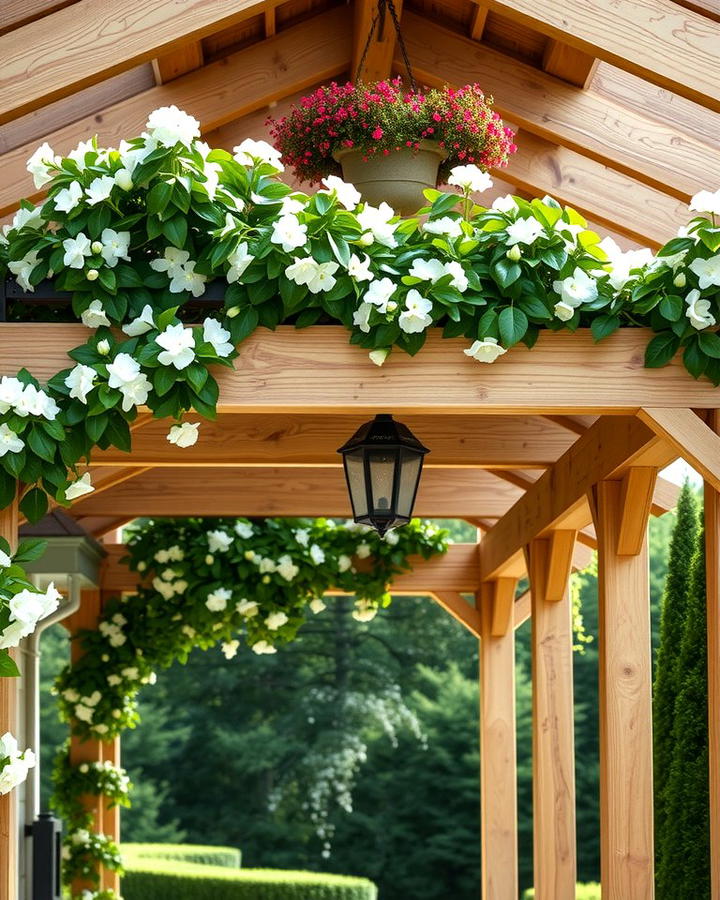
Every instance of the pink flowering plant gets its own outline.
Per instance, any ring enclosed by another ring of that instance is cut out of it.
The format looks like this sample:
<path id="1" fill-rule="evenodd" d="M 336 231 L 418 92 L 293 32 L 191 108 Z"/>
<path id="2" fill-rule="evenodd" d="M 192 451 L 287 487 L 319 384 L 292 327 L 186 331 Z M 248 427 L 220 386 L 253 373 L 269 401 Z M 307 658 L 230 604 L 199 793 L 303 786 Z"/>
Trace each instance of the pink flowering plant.
<path id="1" fill-rule="evenodd" d="M 504 126 L 499 116 L 492 108 L 492 98 L 486 97 L 477 84 L 456 88 L 433 89 L 425 92 L 406 92 L 400 78 L 370 84 L 359 83 L 331 84 L 321 87 L 294 106 L 288 116 L 272 122 L 272 136 L 287 165 L 293 168 L 297 177 L 312 184 L 326 176 L 340 174 L 340 167 L 334 157 L 340 150 L 361 149 L 367 158 L 407 148 L 417 151 L 422 140 L 434 140 L 447 155 L 440 168 L 439 183 L 446 182 L 452 168 L 460 164 L 474 164 L 483 169 L 497 168 L 507 165 L 508 156 L 516 150 L 512 130 Z"/>

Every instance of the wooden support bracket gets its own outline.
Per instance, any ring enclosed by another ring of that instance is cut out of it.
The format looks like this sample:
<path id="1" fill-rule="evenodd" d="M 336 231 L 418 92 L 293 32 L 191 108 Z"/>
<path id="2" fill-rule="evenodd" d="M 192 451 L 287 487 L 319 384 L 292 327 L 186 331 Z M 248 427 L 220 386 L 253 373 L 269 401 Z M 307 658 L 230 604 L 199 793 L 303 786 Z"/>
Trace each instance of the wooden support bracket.
<path id="1" fill-rule="evenodd" d="M 700 472 L 703 476 L 715 489 L 720 491 L 720 437 L 690 409 L 676 408 L 646 408 L 639 409 L 638 417 L 657 434 L 665 439 L 677 449 L 678 454 Z"/>
<path id="2" fill-rule="evenodd" d="M 481 638 L 481 616 L 480 611 L 468 603 L 459 592 L 451 591 L 432 591 L 431 596 L 454 618 L 468 629 L 477 638 Z"/>
<path id="3" fill-rule="evenodd" d="M 513 613 L 517 583 L 517 579 L 512 577 L 502 577 L 491 583 L 489 588 L 483 596 L 483 603 L 487 597 L 488 610 L 490 617 L 490 634 L 494 637 L 502 636 L 513 628 Z"/>
<path id="4" fill-rule="evenodd" d="M 549 555 L 546 573 L 545 599 L 550 602 L 558 602 L 562 600 L 566 592 L 573 563 L 575 549 L 576 531 L 559 529 L 552 532 L 549 542 Z"/>
<path id="5" fill-rule="evenodd" d="M 631 467 L 625 475 L 622 483 L 621 518 L 618 534 L 617 555 L 622 556 L 634 556 L 640 553 L 645 539 L 658 469 L 651 467 Z"/>

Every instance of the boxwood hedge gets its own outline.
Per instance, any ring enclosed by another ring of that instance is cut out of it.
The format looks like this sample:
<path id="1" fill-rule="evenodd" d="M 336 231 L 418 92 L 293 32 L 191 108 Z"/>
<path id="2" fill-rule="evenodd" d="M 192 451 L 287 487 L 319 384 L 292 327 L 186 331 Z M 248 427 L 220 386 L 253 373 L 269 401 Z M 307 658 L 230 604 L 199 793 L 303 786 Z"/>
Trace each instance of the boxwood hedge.
<path id="1" fill-rule="evenodd" d="M 143 843 L 123 843 L 121 849 L 125 866 L 135 868 L 140 864 L 153 860 L 176 860 L 193 863 L 205 864 L 237 869 L 241 867 L 241 851 L 233 847 L 183 844 Z"/>

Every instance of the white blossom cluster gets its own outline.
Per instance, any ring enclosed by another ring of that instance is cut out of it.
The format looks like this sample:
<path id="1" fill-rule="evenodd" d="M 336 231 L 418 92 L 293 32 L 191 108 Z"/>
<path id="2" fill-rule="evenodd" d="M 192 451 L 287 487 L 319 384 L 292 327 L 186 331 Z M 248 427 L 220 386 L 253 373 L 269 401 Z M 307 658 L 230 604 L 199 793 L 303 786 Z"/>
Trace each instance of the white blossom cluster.
<path id="1" fill-rule="evenodd" d="M 13 735 L 7 732 L 0 739 L 0 795 L 6 794 L 25 781 L 29 771 L 36 763 L 35 755 L 31 749 L 20 752 L 17 741 Z"/>

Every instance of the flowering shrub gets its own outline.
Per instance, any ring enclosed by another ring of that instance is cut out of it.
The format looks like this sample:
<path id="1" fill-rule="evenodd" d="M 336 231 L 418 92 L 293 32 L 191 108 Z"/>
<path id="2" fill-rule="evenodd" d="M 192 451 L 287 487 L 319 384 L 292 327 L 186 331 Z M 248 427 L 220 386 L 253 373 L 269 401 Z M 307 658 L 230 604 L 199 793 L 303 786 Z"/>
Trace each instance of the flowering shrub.
<path id="1" fill-rule="evenodd" d="M 87 879 L 94 883 L 99 883 L 98 865 L 122 873 L 122 864 L 118 845 L 107 835 L 80 828 L 73 831 L 65 836 L 62 855 L 63 861 L 63 878 L 67 882 L 77 878 Z"/>
<path id="2" fill-rule="evenodd" d="M 30 768 L 34 766 L 36 762 L 35 756 L 32 750 L 27 749 L 23 752 L 19 751 L 17 740 L 8 731 L 0 739 L 0 795 L 6 794 L 26 780 Z"/>
<path id="3" fill-rule="evenodd" d="M 300 100 L 285 117 L 272 123 L 271 133 L 286 165 L 291 166 L 298 178 L 314 184 L 327 175 L 339 175 L 341 171 L 334 154 L 347 149 L 359 149 L 368 157 L 407 148 L 418 150 L 423 139 L 435 141 L 447 155 L 440 168 L 439 182 L 445 182 L 455 165 L 474 164 L 484 170 L 506 166 L 508 155 L 516 150 L 511 129 L 504 127 L 499 115 L 492 110 L 492 99 L 486 97 L 476 84 L 455 88 L 432 89 L 425 93 L 404 91 L 400 77 L 372 84 L 354 83 L 325 85 Z"/>
<path id="4" fill-rule="evenodd" d="M 129 806 L 129 795 L 132 785 L 125 770 L 108 761 L 85 763 L 74 766 L 69 761 L 69 741 L 61 750 L 56 758 L 53 775 L 55 789 L 52 799 L 52 807 L 64 820 L 66 829 L 71 832 L 81 828 L 90 829 L 93 824 L 93 817 L 80 799 L 86 795 L 102 795 L 110 808 L 114 806 Z"/>

